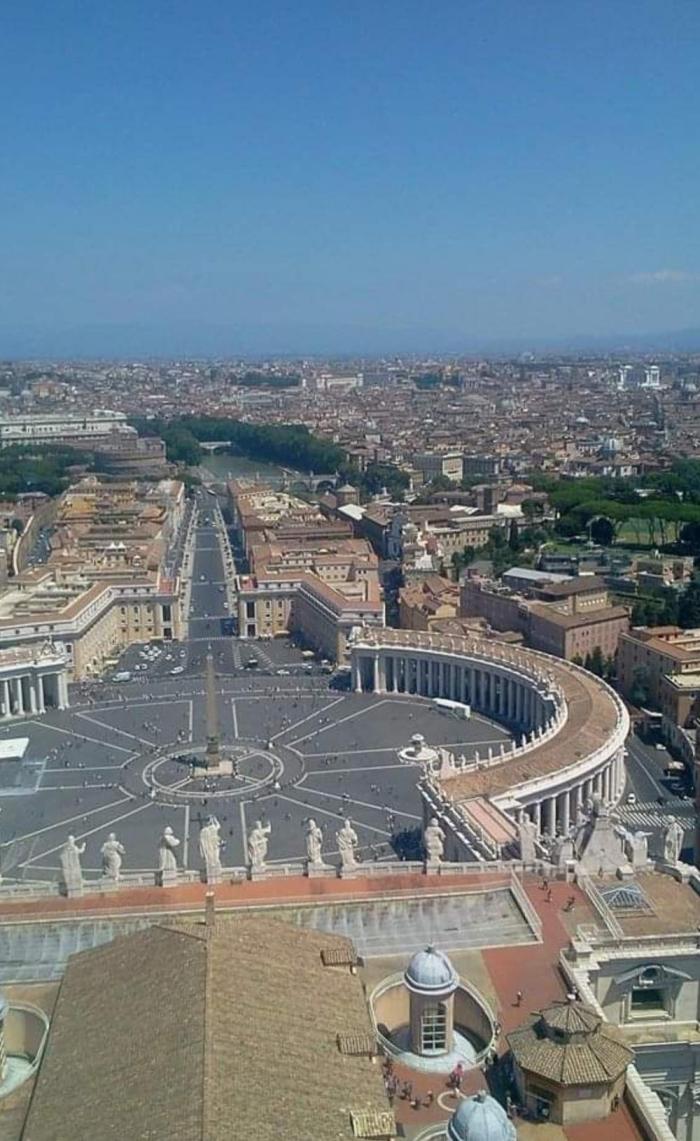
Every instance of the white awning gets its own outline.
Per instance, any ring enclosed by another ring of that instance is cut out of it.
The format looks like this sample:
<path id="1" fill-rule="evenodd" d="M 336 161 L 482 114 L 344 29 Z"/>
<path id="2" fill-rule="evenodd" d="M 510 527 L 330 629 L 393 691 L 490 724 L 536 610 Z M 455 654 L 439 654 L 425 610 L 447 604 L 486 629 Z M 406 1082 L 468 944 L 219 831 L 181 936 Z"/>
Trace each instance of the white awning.
<path id="1" fill-rule="evenodd" d="M 25 754 L 30 738 L 24 737 L 19 738 L 12 738 L 4 740 L 0 740 L 0 761 L 5 760 L 21 760 Z"/>

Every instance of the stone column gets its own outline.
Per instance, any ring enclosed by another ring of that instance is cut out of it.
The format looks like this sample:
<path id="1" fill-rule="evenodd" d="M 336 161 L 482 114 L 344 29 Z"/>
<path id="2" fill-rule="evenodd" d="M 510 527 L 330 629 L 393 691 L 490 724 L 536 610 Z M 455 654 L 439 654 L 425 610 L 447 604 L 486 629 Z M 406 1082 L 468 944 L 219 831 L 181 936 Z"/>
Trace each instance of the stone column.
<path id="1" fill-rule="evenodd" d="M 22 715 L 24 712 L 24 705 L 22 691 L 21 678 L 12 678 L 12 684 L 14 689 L 15 711 L 16 715 Z"/>
<path id="2" fill-rule="evenodd" d="M 570 808 L 569 791 L 566 791 L 561 797 L 561 802 L 560 823 L 561 829 L 564 834 L 568 834 L 570 826 Z"/>
<path id="3" fill-rule="evenodd" d="M 2 714 L 3 718 L 10 718 L 12 711 L 10 701 L 10 689 L 8 679 L 2 679 L 2 702 L 3 712 Z"/>
<path id="4" fill-rule="evenodd" d="M 373 692 L 376 694 L 380 692 L 379 663 L 379 657 L 376 653 L 373 658 Z"/>
<path id="5" fill-rule="evenodd" d="M 603 773 L 603 795 L 606 803 L 609 804 L 611 801 L 611 774 L 612 766 L 608 765 Z"/>
<path id="6" fill-rule="evenodd" d="M 534 822 L 537 828 L 538 834 L 542 835 L 542 802 L 536 802 L 533 807 L 534 808 L 533 817 Z"/>
<path id="7" fill-rule="evenodd" d="M 547 834 L 551 837 L 556 836 L 556 797 L 550 797 L 545 802 L 545 812 L 546 828 Z"/>
<path id="8" fill-rule="evenodd" d="M 36 686 L 38 710 L 41 714 L 45 712 L 44 680 L 43 675 L 37 675 L 36 682 Z"/>
<path id="9" fill-rule="evenodd" d="M 355 692 L 362 692 L 360 660 L 358 656 L 352 658 L 352 687 Z"/>
<path id="10" fill-rule="evenodd" d="M 32 714 L 36 714 L 38 706 L 36 691 L 36 685 L 35 678 L 30 675 L 28 677 L 28 691 L 30 710 Z"/>
<path id="11" fill-rule="evenodd" d="M 583 802 L 583 784 L 579 782 L 573 791 L 573 808 L 574 818 L 576 819 L 580 814 Z"/>

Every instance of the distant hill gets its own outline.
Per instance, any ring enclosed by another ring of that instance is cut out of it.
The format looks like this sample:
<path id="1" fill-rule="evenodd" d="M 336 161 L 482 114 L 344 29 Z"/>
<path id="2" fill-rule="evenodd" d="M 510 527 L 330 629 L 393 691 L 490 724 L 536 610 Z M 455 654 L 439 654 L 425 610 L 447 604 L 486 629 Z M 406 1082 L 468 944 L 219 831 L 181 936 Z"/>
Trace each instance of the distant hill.
<path id="1" fill-rule="evenodd" d="M 192 322 L 188 324 L 93 324 L 52 330 L 39 327 L 0 327 L 0 359 L 156 358 L 201 357 L 324 356 L 422 354 L 503 356 L 524 353 L 659 353 L 700 351 L 700 328 L 645 333 L 579 334 L 566 337 L 481 337 L 473 332 L 461 334 L 422 328 L 376 328 L 348 325 L 266 325 L 226 326 Z"/>

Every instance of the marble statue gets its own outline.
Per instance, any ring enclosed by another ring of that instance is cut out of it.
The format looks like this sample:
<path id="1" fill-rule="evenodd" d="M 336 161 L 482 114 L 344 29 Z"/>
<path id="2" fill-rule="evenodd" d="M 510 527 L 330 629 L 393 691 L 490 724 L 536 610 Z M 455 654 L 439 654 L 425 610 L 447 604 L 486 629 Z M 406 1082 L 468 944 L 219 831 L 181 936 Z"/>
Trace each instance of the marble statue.
<path id="1" fill-rule="evenodd" d="M 180 840 L 174 835 L 172 827 L 166 825 L 159 843 L 159 871 L 167 873 L 177 873 L 176 848 L 180 845 Z"/>
<path id="2" fill-rule="evenodd" d="M 122 859 L 125 854 L 125 847 L 116 839 L 116 833 L 109 833 L 107 841 L 101 846 L 102 866 L 103 876 L 116 881 L 120 878 L 120 871 L 122 863 Z"/>
<path id="3" fill-rule="evenodd" d="M 272 830 L 269 824 L 263 826 L 261 821 L 258 819 L 248 836 L 248 841 L 247 845 L 249 861 L 252 868 L 257 870 L 264 868 L 267 854 L 268 844 L 268 838 Z"/>
<path id="4" fill-rule="evenodd" d="M 315 866 L 319 866 L 323 865 L 322 850 L 323 832 L 314 819 L 310 818 L 307 822 L 305 830 L 305 837 L 307 858 L 310 865 Z"/>
<path id="5" fill-rule="evenodd" d="M 60 858 L 64 883 L 68 892 L 80 890 L 83 882 L 80 858 L 86 849 L 86 843 L 78 844 L 74 836 L 70 834 L 66 842 L 61 849 Z"/>
<path id="6" fill-rule="evenodd" d="M 528 864 L 534 863 L 536 859 L 537 826 L 525 812 L 518 826 L 518 834 L 520 849 L 520 858 L 523 863 Z"/>
<path id="7" fill-rule="evenodd" d="M 621 833 L 623 837 L 625 853 L 633 869 L 638 869 L 646 867 L 648 860 L 648 840 L 652 833 L 638 830 L 632 833 L 622 828 Z"/>
<path id="8" fill-rule="evenodd" d="M 424 830 L 424 844 L 426 851 L 428 863 L 437 863 L 442 862 L 444 855 L 444 850 L 445 832 L 441 827 L 436 817 L 432 817 L 427 828 Z"/>
<path id="9" fill-rule="evenodd" d="M 347 870 L 357 867 L 357 862 L 355 854 L 355 849 L 359 842 L 356 834 L 349 819 L 345 819 L 343 826 L 336 834 L 336 839 L 341 860 L 341 869 Z"/>
<path id="10" fill-rule="evenodd" d="M 220 824 L 215 816 L 210 816 L 207 822 L 201 829 L 199 835 L 199 843 L 200 855 L 204 864 L 207 882 L 212 882 L 222 874 L 220 855 L 221 840 L 220 835 Z"/>
<path id="11" fill-rule="evenodd" d="M 682 827 L 676 819 L 672 819 L 663 831 L 663 853 L 666 863 L 675 865 L 679 859 L 684 837 L 684 831 Z"/>

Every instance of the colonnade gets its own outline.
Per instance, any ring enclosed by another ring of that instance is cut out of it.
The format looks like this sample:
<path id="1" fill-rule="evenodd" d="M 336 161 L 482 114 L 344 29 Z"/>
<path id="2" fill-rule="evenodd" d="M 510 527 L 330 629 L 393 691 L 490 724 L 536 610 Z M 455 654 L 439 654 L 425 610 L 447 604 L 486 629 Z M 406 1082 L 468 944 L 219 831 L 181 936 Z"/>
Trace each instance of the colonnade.
<path id="1" fill-rule="evenodd" d="M 554 837 L 559 833 L 566 835 L 581 816 L 587 803 L 595 797 L 610 806 L 618 802 L 624 791 L 626 777 L 624 748 L 621 747 L 591 775 L 572 779 L 570 786 L 560 791 L 535 795 L 517 813 L 518 820 L 522 821 L 527 815 L 535 825 L 540 835 Z"/>
<path id="2" fill-rule="evenodd" d="M 525 760 L 539 748 L 561 737 L 562 764 L 559 769 L 537 776 L 536 765 L 528 778 L 518 769 L 514 750 L 487 762 L 497 768 L 502 764 L 513 763 L 513 786 L 504 794 L 502 780 L 495 779 L 493 795 L 485 794 L 494 805 L 518 823 L 528 816 L 542 838 L 566 835 L 582 816 L 587 802 L 596 797 L 611 806 L 623 795 L 625 784 L 624 742 L 630 723 L 617 697 L 601 682 L 601 701 L 618 704 L 617 724 L 608 742 L 587 756 L 579 754 L 575 735 L 568 741 L 564 730 L 568 714 L 562 688 L 554 681 L 557 669 L 576 670 L 567 663 L 553 663 L 549 669 L 536 662 L 516 661 L 497 651 L 491 661 L 483 648 L 477 653 L 434 645 L 409 645 L 406 631 L 382 631 L 389 645 L 377 644 L 380 634 L 352 647 L 351 665 L 353 689 L 358 692 L 409 694 L 456 701 L 507 725 L 516 739 L 522 738 L 517 753 Z"/>
<path id="3" fill-rule="evenodd" d="M 554 705 L 538 690 L 536 681 L 497 663 L 480 665 L 477 661 L 450 660 L 432 655 L 398 654 L 379 651 L 372 654 L 352 654 L 352 685 L 355 692 L 404 693 L 443 698 L 469 705 L 481 713 L 514 724 L 526 732 L 544 726 L 554 712 Z"/>
<path id="4" fill-rule="evenodd" d="M 40 673 L 25 673 L 7 677 L 0 676 L 0 719 L 4 720 L 25 715 L 44 713 L 47 707 L 63 709 L 68 707 L 68 686 L 64 670 Z"/>

